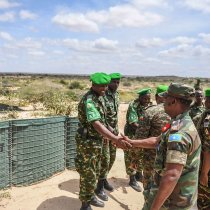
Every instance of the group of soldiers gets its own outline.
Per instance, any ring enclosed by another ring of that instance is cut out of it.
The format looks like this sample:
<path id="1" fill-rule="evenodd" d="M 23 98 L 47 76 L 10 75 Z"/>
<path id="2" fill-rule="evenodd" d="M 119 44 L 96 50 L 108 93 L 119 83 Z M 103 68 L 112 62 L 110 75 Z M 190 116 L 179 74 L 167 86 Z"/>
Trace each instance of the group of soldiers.
<path id="1" fill-rule="evenodd" d="M 137 181 L 142 181 L 144 189 L 144 210 L 173 209 L 188 209 L 195 208 L 197 204 L 199 209 L 210 209 L 210 160 L 210 88 L 205 90 L 205 104 L 203 107 L 203 101 L 204 97 L 202 89 L 196 89 L 184 84 L 175 83 L 171 83 L 169 87 L 165 85 L 159 85 L 155 92 L 156 105 L 151 104 L 151 96 L 152 92 L 151 88 L 145 88 L 138 91 L 138 97 L 130 103 L 127 112 L 124 133 L 119 135 L 118 120 L 119 94 L 117 90 L 119 86 L 121 77 L 121 73 L 113 73 L 109 75 L 100 72 L 90 75 L 90 80 L 92 83 L 90 90 L 84 95 L 79 103 L 78 108 L 79 127 L 76 134 L 77 152 L 75 163 L 76 169 L 80 176 L 80 187 L 79 198 L 82 203 L 80 210 L 92 210 L 91 205 L 100 207 L 104 207 L 104 201 L 109 200 L 105 190 L 113 191 L 114 189 L 107 180 L 107 176 L 114 163 L 116 156 L 116 147 L 120 148 L 124 150 L 126 173 L 130 176 L 129 185 L 138 192 L 143 191 Z"/>

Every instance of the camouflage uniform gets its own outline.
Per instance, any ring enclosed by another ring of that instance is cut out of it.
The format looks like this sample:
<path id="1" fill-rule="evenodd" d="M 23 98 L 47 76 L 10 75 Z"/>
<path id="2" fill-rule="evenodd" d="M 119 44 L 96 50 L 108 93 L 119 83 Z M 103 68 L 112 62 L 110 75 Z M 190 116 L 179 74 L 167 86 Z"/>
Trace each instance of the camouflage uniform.
<path id="1" fill-rule="evenodd" d="M 203 106 L 198 106 L 196 104 L 192 105 L 192 106 L 190 110 L 189 114 L 192 119 L 201 114 L 205 109 L 205 107 Z"/>
<path id="2" fill-rule="evenodd" d="M 145 109 L 145 118 L 141 125 L 137 128 L 136 132 L 135 139 L 143 139 L 155 136 L 160 136 L 162 127 L 170 121 L 170 117 L 165 113 L 164 109 L 163 104 L 160 104 L 156 106 L 151 106 Z M 156 151 L 152 149 L 143 149 L 143 157 L 142 161 L 143 167 L 143 185 L 145 190 L 148 184 L 149 180 L 151 177 L 153 172 L 154 164 L 156 153 Z"/>
<path id="3" fill-rule="evenodd" d="M 80 174 L 80 188 L 79 197 L 82 202 L 89 202 L 94 196 L 94 191 L 96 187 L 96 182 L 98 178 L 100 170 L 100 162 L 102 151 L 103 138 L 94 128 L 91 123 L 96 120 L 98 120 L 105 125 L 105 118 L 106 108 L 104 99 L 102 96 L 98 96 L 91 88 L 82 98 L 78 106 L 78 116 L 80 123 L 80 125 L 76 135 L 77 153 L 75 160 L 76 171 Z"/>
<path id="4" fill-rule="evenodd" d="M 171 121 L 171 127 L 166 130 L 162 133 L 160 142 L 156 149 L 156 158 L 154 166 L 154 172 L 153 181 L 151 184 L 150 189 L 146 190 L 145 193 L 148 198 L 145 203 L 143 209 L 145 210 L 149 210 L 158 191 L 162 174 L 163 174 L 165 169 L 166 163 L 174 163 L 183 164 L 184 167 L 180 177 L 177 182 L 176 186 L 171 194 L 164 203 L 161 209 L 167 210 L 184 210 L 191 209 L 195 205 L 197 198 L 198 176 L 200 161 L 200 156 L 201 148 L 200 139 L 196 129 L 190 117 L 188 112 L 184 112 Z"/>
<path id="5" fill-rule="evenodd" d="M 200 118 L 197 125 L 197 129 L 199 133 L 201 139 L 202 145 L 202 151 L 210 152 L 210 110 L 206 110 L 200 117 Z M 199 209 L 204 210 L 210 209 L 210 173 L 209 171 L 208 178 L 208 187 L 203 186 L 200 184 L 199 183 L 198 194 L 198 205 Z M 201 155 L 201 167 L 203 158 L 202 153 Z"/>
<path id="6" fill-rule="evenodd" d="M 139 99 L 135 99 L 137 100 L 132 101 L 129 105 L 126 116 L 126 122 L 124 130 L 124 134 L 130 138 L 131 139 L 133 139 L 135 136 L 136 129 L 134 129 L 131 125 L 131 123 L 138 122 L 136 123 L 141 124 L 144 120 L 144 113 L 145 115 L 144 109 L 146 108 L 139 104 Z M 135 175 L 136 173 L 136 171 L 142 171 L 142 158 L 143 154 L 142 153 L 142 149 L 138 149 L 140 148 L 136 149 L 133 149 L 125 151 L 124 152 L 124 157 L 126 169 L 126 173 L 129 175 Z"/>
<path id="7" fill-rule="evenodd" d="M 114 129 L 113 130 L 115 135 L 118 135 L 119 131 L 118 130 L 118 117 L 119 97 L 119 93 L 117 92 L 113 93 L 108 89 L 104 97 L 106 106 L 106 120 L 107 124 L 112 128 L 110 130 Z M 108 142 L 104 142 L 102 150 L 101 169 L 99 178 L 101 179 L 105 179 L 107 176 L 114 163 L 116 156 L 116 148 L 111 142 L 107 141 Z"/>

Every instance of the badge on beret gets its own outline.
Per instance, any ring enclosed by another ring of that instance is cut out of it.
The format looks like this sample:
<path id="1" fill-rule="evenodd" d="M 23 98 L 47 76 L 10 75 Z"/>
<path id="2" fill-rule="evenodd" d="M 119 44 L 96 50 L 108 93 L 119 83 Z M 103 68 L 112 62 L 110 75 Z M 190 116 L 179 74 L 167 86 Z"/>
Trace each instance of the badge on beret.
<path id="1" fill-rule="evenodd" d="M 169 142 L 181 142 L 182 137 L 181 134 L 173 134 L 169 135 L 168 143 Z"/>

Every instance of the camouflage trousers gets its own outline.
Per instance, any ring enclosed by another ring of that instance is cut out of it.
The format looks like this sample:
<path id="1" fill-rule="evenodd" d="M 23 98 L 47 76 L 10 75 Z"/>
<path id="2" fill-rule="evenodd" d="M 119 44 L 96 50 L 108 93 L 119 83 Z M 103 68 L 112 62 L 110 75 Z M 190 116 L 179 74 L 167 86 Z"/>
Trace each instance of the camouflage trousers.
<path id="1" fill-rule="evenodd" d="M 132 150 L 128 150 L 124 151 L 124 158 L 126 170 L 126 172 L 129 176 L 131 175 L 135 175 L 136 173 L 136 171 L 141 172 L 143 168 L 142 164 L 142 160 L 143 154 L 142 149 L 130 149 Z"/>
<path id="2" fill-rule="evenodd" d="M 116 157 L 116 147 L 112 145 L 113 144 L 109 141 L 107 141 L 103 143 L 102 152 L 101 163 L 101 167 L 99 168 L 101 168 L 100 172 L 99 179 L 106 179 L 109 172 L 111 168 L 112 167 Z"/>
<path id="3" fill-rule="evenodd" d="M 116 146 L 114 146 L 110 141 L 109 148 L 110 152 L 110 156 L 109 171 L 110 171 L 115 161 L 116 157 L 116 152 L 117 150 Z"/>
<path id="4" fill-rule="evenodd" d="M 154 164 L 156 155 L 156 151 L 151 149 L 143 149 L 143 158 L 142 162 L 143 168 L 143 185 L 144 189 L 146 189 L 148 184 L 152 181 L 151 177 L 152 179 Z"/>
<path id="5" fill-rule="evenodd" d="M 88 202 L 95 196 L 94 191 L 96 188 L 96 186 L 100 171 L 100 162 L 102 154 L 102 148 L 100 147 L 90 147 L 82 145 L 78 146 L 77 144 L 77 154 L 75 160 L 75 165 L 76 169 L 80 176 L 80 186 L 79 199 L 83 202 Z"/>
<path id="6" fill-rule="evenodd" d="M 198 191 L 198 201 L 197 199 L 198 209 L 201 210 L 209 210 L 210 208 L 210 187 L 206 187 L 199 184 Z"/>

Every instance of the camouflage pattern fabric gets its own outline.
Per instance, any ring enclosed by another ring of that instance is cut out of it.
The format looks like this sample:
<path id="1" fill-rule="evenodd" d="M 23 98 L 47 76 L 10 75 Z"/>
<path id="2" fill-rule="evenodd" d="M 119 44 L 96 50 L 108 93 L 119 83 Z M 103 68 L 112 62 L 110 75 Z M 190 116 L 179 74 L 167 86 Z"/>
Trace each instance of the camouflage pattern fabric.
<path id="1" fill-rule="evenodd" d="M 80 175 L 80 188 L 79 197 L 82 202 L 89 202 L 94 195 L 94 191 L 96 187 L 96 182 L 99 176 L 100 168 L 100 161 L 102 152 L 103 138 L 94 128 L 92 125 L 92 122 L 97 120 L 101 122 L 101 123 L 105 125 L 105 117 L 106 109 L 105 102 L 103 97 L 99 96 L 93 91 L 90 89 L 82 98 L 78 106 L 78 116 L 80 123 L 75 137 L 77 146 L 76 151 L 77 152 L 75 160 L 75 166 L 77 171 Z"/>
<path id="2" fill-rule="evenodd" d="M 148 138 L 154 136 L 158 136 L 161 134 L 163 126 L 170 122 L 170 117 L 166 114 L 164 109 L 163 104 L 160 104 L 155 106 L 151 106 L 145 109 L 145 118 L 141 125 L 137 128 L 135 136 L 135 139 L 143 139 Z M 153 172 L 154 164 L 156 153 L 155 149 L 143 149 L 143 157 L 142 161 L 143 165 L 143 183 L 144 189 L 146 189 L 150 179 L 151 179 Z"/>
<path id="3" fill-rule="evenodd" d="M 106 106 L 106 122 L 109 126 L 110 128 L 108 129 L 113 130 L 114 135 L 118 135 L 119 131 L 118 130 L 118 117 L 119 97 L 119 93 L 117 92 L 113 93 L 108 89 L 104 97 L 105 102 Z M 114 163 L 116 156 L 116 147 L 112 145 L 112 143 L 108 141 L 106 141 L 103 145 L 102 151 L 101 168 L 99 179 L 106 179 L 108 174 Z"/>
<path id="4" fill-rule="evenodd" d="M 210 110 L 205 110 L 201 116 L 200 114 L 200 118 L 198 122 L 197 126 L 196 126 L 200 136 L 202 145 L 202 151 L 209 152 L 210 152 Z M 204 186 L 203 187 L 200 183 L 199 185 L 198 190 L 198 208 L 202 210 L 205 210 L 210 209 L 210 173 L 209 171 L 208 178 L 208 187 Z M 203 156 L 201 153 L 201 165 L 202 167 Z"/>
<path id="5" fill-rule="evenodd" d="M 139 103 L 139 99 L 135 99 L 137 100 L 132 101 L 129 105 L 126 116 L 126 122 L 124 130 L 124 134 L 130 138 L 130 139 L 134 139 L 136 130 L 130 124 L 135 122 L 136 123 L 141 124 L 144 120 L 144 110 L 146 107 L 141 106 Z M 142 171 L 142 155 L 143 157 L 142 149 L 130 149 L 132 150 L 128 150 L 124 151 L 124 158 L 125 162 L 126 172 L 128 175 L 135 175 L 136 173 L 136 171 Z"/>
<path id="6" fill-rule="evenodd" d="M 202 114 L 202 113 L 205 109 L 205 107 L 203 106 L 197 106 L 195 103 L 191 108 L 189 114 L 192 119 L 201 114 Z"/>
<path id="7" fill-rule="evenodd" d="M 148 198 L 145 202 L 143 209 L 145 210 L 149 210 L 156 195 L 159 189 L 160 181 L 165 169 L 167 163 L 174 163 L 183 164 L 184 167 L 180 177 L 172 193 L 166 200 L 161 208 L 165 210 L 184 210 L 191 209 L 196 203 L 197 199 L 198 177 L 200 161 L 201 145 L 200 139 L 197 131 L 189 115 L 189 112 L 186 112 L 177 116 L 175 119 L 171 120 L 171 126 L 169 129 L 162 133 L 160 142 L 156 150 L 156 158 L 154 166 L 154 172 L 153 181 L 149 189 L 145 190 L 144 193 Z"/>

